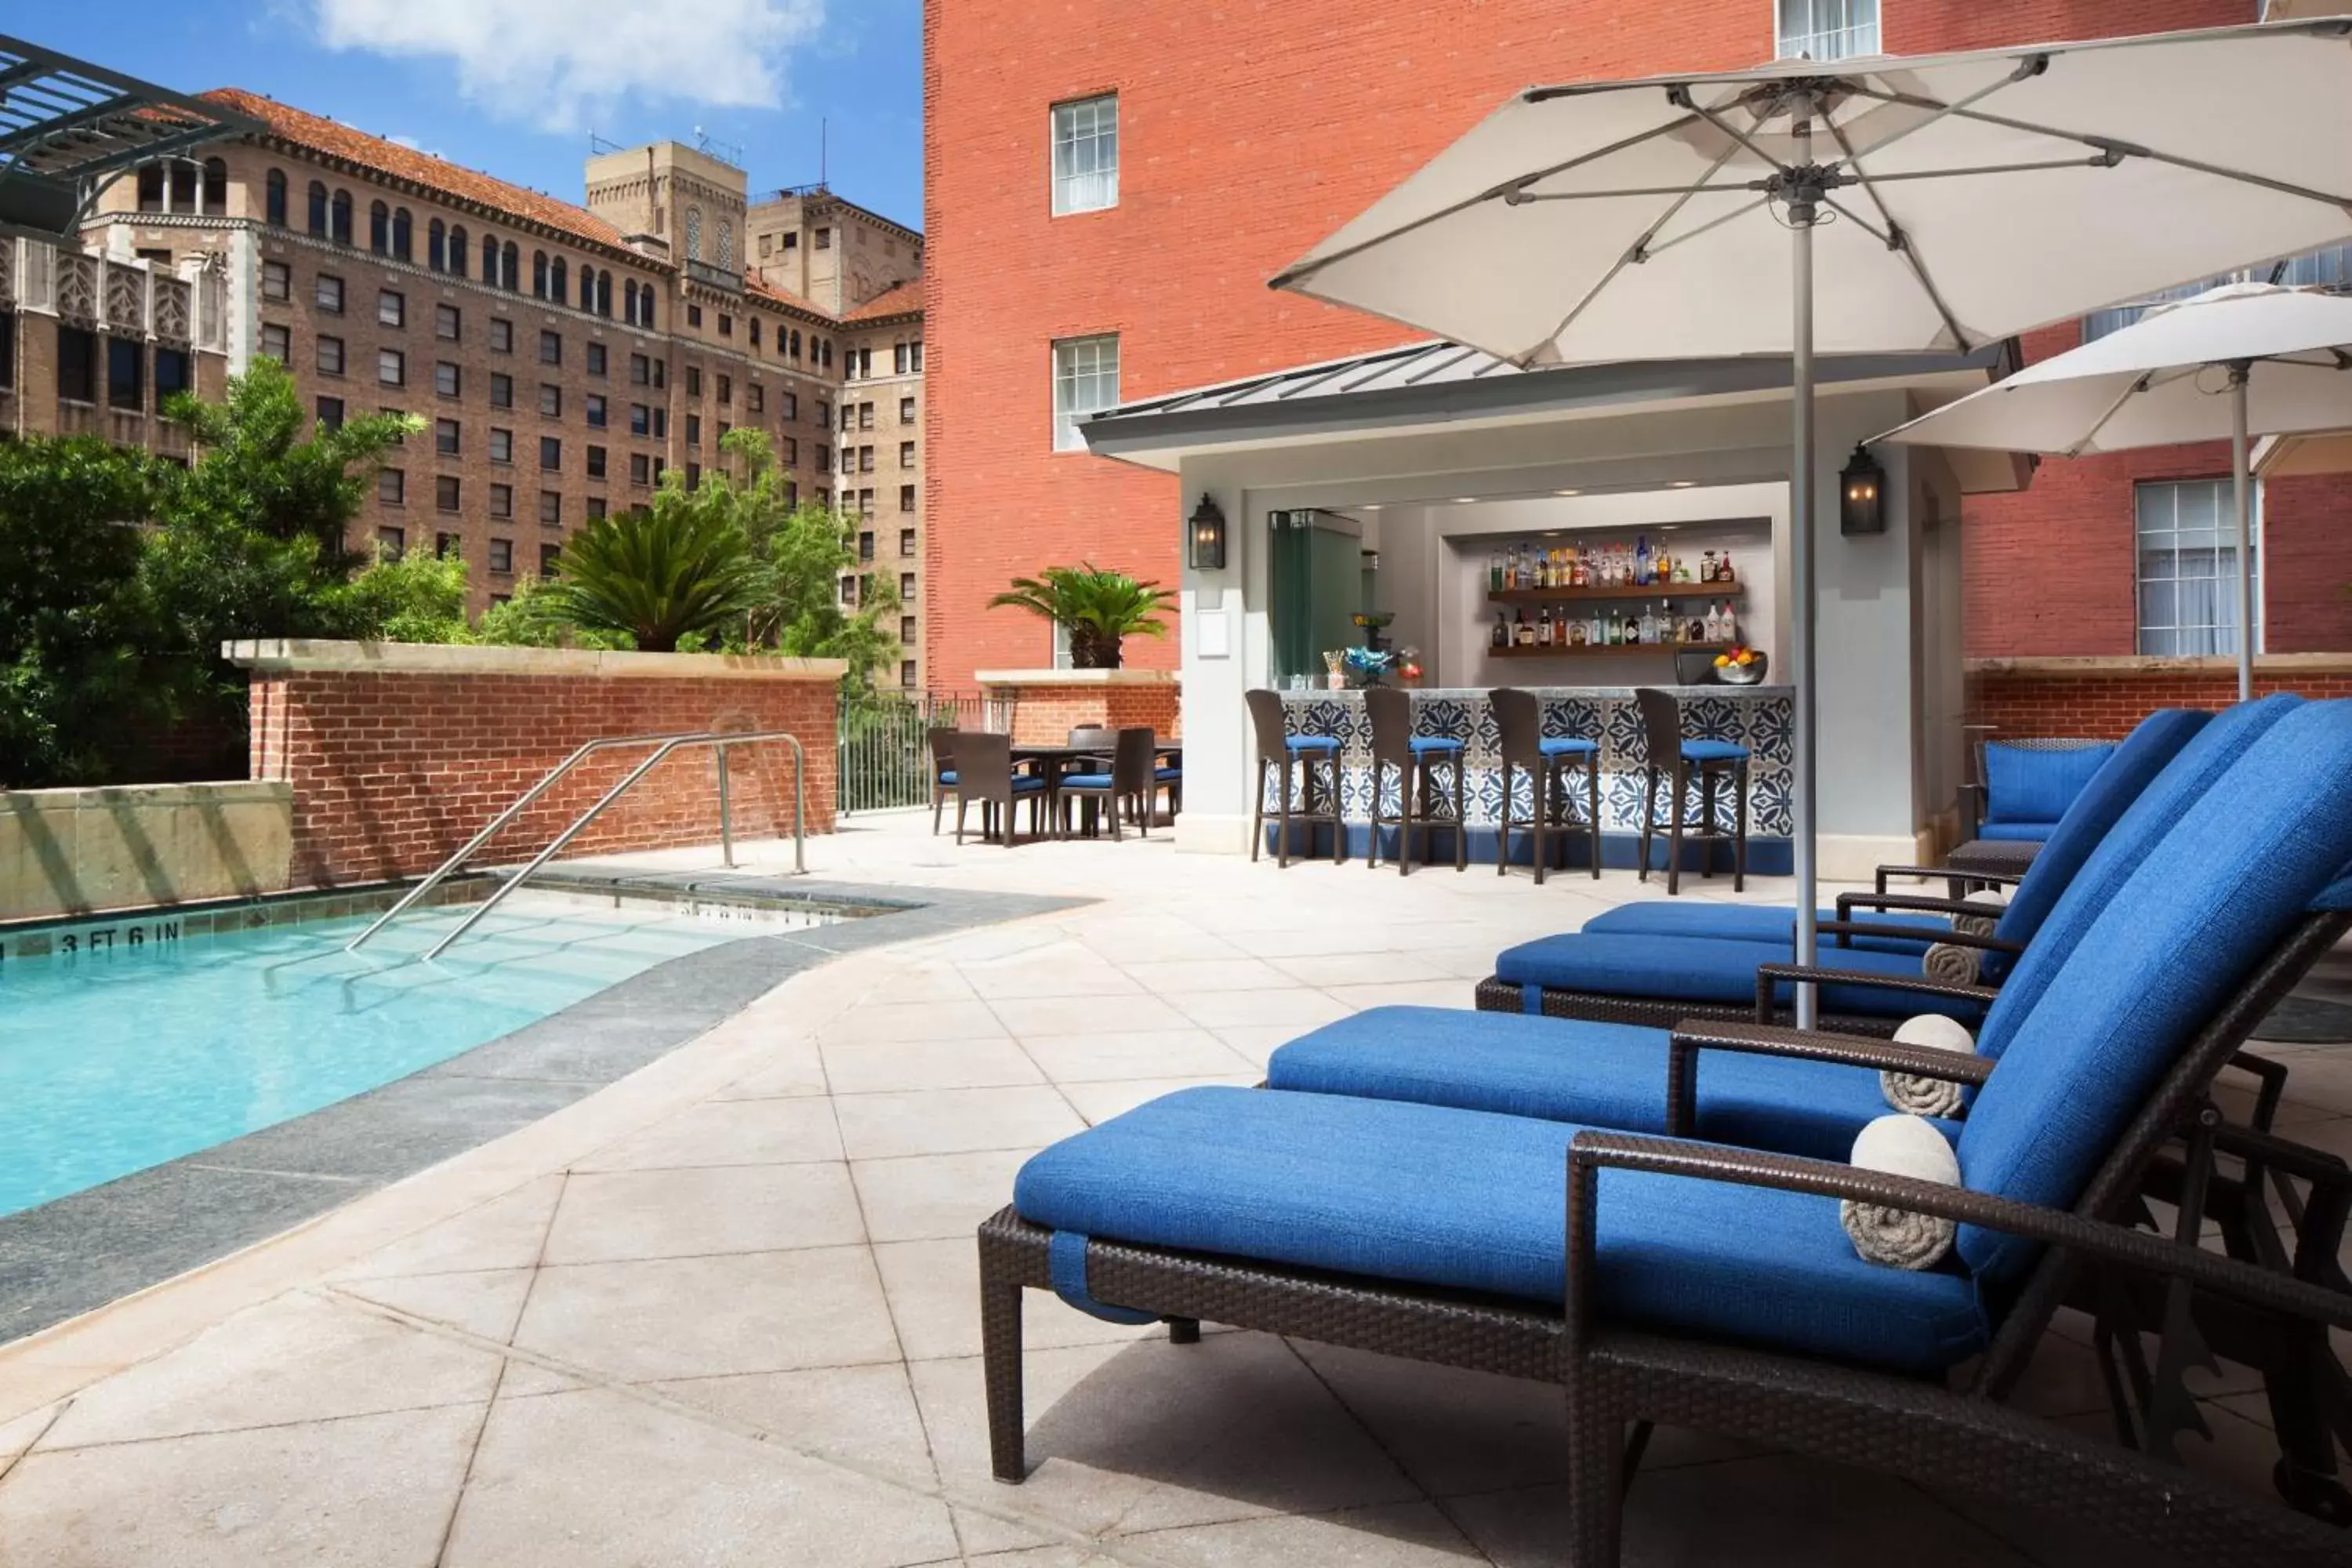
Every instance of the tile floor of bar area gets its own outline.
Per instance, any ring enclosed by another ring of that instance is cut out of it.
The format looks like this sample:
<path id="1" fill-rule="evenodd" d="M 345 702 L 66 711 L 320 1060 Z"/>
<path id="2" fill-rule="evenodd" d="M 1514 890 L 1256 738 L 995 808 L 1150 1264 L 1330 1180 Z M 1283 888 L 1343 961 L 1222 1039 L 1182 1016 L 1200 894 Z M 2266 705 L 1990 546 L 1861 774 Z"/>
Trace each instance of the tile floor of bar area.
<path id="1" fill-rule="evenodd" d="M 1047 1568 L 1326 1563 L 1377 1568 L 1560 1563 L 1562 1421 L 1553 1391 L 1249 1332 L 1213 1331 L 1189 1348 L 1027 1298 L 1030 1481 L 1007 1489 L 986 1471 L 973 1235 L 1030 1151 L 1179 1084 L 1254 1082 L 1271 1049 L 1304 1028 L 1381 1002 L 1464 1005 L 1499 947 L 1663 890 L 1616 872 L 1600 880 L 1304 866 L 1175 854 L 1165 838 L 1002 848 L 931 839 L 927 815 L 860 819 L 811 848 L 812 869 L 829 879 L 1091 896 L 1085 908 L 846 956 L 792 980 L 719 1026 L 578 1104 L 216 1266 L 0 1351 L 0 1564 L 530 1566 L 996 1563 Z M 1628 1564 L 2090 1564 L 2115 1561 L 2111 1547 L 1998 1506 L 1688 1434 L 1663 1433 L 1630 1495 Z M 2202 1384 L 2213 1443 L 2191 1445 L 2198 1466 L 2264 1485 L 2265 1404 L 2247 1377 Z M 2294 1133 L 2352 1152 L 2352 1052 L 2288 1048 Z M 2079 1338 L 2048 1343 L 2021 1402 L 2093 1427 L 2105 1419 L 2095 1363 Z M 677 869 L 716 858 L 677 853 L 635 859 Z M 1747 896 L 1786 899 L 1786 883 L 1759 879 Z"/>

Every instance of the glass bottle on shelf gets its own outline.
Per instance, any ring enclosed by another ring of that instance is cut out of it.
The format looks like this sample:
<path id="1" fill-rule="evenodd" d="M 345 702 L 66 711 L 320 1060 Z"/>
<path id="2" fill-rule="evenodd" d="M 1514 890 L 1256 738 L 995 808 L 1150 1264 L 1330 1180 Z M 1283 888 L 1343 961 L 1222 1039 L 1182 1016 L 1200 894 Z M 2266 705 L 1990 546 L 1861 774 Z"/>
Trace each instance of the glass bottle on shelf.
<path id="1" fill-rule="evenodd" d="M 1534 646 L 1535 629 L 1528 620 L 1524 608 L 1517 611 L 1514 631 L 1515 646 L 1524 647 Z"/>
<path id="2" fill-rule="evenodd" d="M 1554 643 L 1555 624 L 1550 605 L 1547 605 L 1542 607 L 1539 617 L 1538 634 L 1538 646 L 1545 647 L 1552 647 Z"/>
<path id="3" fill-rule="evenodd" d="M 1571 587 L 1583 588 L 1590 585 L 1589 575 L 1591 562 L 1590 552 L 1580 540 L 1571 549 Z"/>
<path id="4" fill-rule="evenodd" d="M 1715 552 L 1711 550 L 1705 552 L 1702 563 L 1699 582 L 1710 584 L 1716 581 L 1717 569 Z"/>
<path id="5" fill-rule="evenodd" d="M 1490 647 L 1500 648 L 1507 647 L 1511 641 L 1511 632 L 1506 613 L 1498 610 L 1490 640 Z"/>
<path id="6" fill-rule="evenodd" d="M 1728 550 L 1723 552 L 1718 563 L 1717 582 L 1726 584 L 1730 584 L 1736 581 L 1732 561 Z"/>
<path id="7" fill-rule="evenodd" d="M 1500 552 L 1490 551 L 1486 566 L 1488 589 L 1490 593 L 1502 590 L 1505 586 L 1503 560 Z"/>
<path id="8" fill-rule="evenodd" d="M 1568 638 L 1568 647 L 1580 647 L 1587 645 L 1588 634 L 1586 623 L 1580 618 L 1571 618 L 1567 624 Z"/>

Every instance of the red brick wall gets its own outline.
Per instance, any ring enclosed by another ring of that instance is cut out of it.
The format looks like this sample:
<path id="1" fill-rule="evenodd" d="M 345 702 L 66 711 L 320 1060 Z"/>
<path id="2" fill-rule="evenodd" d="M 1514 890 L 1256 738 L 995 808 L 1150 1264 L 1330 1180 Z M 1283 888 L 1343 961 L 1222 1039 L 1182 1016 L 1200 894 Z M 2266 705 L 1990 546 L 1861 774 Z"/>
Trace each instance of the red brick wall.
<path id="1" fill-rule="evenodd" d="M 252 679 L 251 776 L 293 784 L 293 878 L 296 885 L 362 882 L 425 873 L 583 741 L 601 736 L 726 729 L 793 731 L 807 747 L 807 829 L 830 832 L 835 798 L 835 687 L 828 680 L 611 678 L 579 675 L 454 675 L 301 670 L 256 674 Z M 667 758 L 574 841 L 567 855 L 717 842 L 719 823 L 714 753 L 702 748 Z M 646 754 L 617 750 L 583 764 L 483 848 L 483 864 L 527 859 Z M 743 838 L 790 835 L 793 818 L 792 767 L 782 745 L 746 747 L 729 763 L 735 832 Z"/>
<path id="2" fill-rule="evenodd" d="M 1150 727 L 1164 739 L 1181 738 L 1180 689 L 1172 683 L 1143 685 L 1024 685 L 1018 689 L 1011 730 L 1017 743 L 1044 745 L 1064 743 L 1072 729 L 1083 726 L 1100 726 L 1111 729 Z"/>
<path id="3" fill-rule="evenodd" d="M 2151 711 L 2164 708 L 2221 710 L 2237 700 L 2235 672 L 2224 669 L 2207 672 L 2155 674 L 2121 671 L 2063 676 L 1974 673 L 1969 677 L 1969 722 L 1998 725 L 2002 733 L 2019 736 L 2058 736 L 2120 739 Z M 2352 661 L 2336 668 L 2319 672 L 2258 673 L 2254 684 L 2257 696 L 2285 690 L 2319 700 L 2352 697 Z"/>
<path id="4" fill-rule="evenodd" d="M 1010 576 L 1082 559 L 1173 583 L 1187 502 L 1170 478 L 1091 456 L 1051 452 L 1050 344 L 1057 337 L 1119 333 L 1122 395 L 1130 399 L 1405 341 L 1418 333 L 1265 288 L 1265 281 L 1528 83 L 1742 66 L 1769 57 L 1774 44 L 1770 0 L 1729 6 L 1674 0 L 1636 7 L 1551 0 L 1297 0 L 1278 6 L 1217 0 L 1131 0 L 1102 6 L 1037 5 L 1030 0 L 925 0 L 928 295 L 926 674 L 935 688 L 963 687 L 973 670 L 1037 662 L 1044 634 L 1022 613 L 985 608 Z M 1907 53 L 2253 21 L 2254 0 L 1885 0 L 1885 44 Z M 1993 531 L 1995 575 L 2001 548 L 2069 560 L 2078 531 L 2097 537 L 2103 583 L 2097 632 L 2111 643 L 2130 597 L 2128 484 L 2111 476 L 2084 495 L 2013 507 Z M 1109 212 L 1051 217 L 1047 141 L 1052 103 L 1111 89 L 1119 93 L 1120 200 Z M 1971 636 L 1971 652 L 2118 651 L 2065 632 L 2078 594 L 2063 580 L 1990 633 Z M 1173 638 L 1132 648 L 1139 666 L 1173 665 L 1180 646 Z"/>

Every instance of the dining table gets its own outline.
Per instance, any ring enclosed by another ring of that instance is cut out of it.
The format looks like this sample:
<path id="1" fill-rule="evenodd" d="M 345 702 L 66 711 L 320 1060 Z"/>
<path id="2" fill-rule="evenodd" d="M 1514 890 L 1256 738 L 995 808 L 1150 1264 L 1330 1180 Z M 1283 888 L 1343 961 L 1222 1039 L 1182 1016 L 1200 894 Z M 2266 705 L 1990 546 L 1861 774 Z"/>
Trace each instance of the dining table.
<path id="1" fill-rule="evenodd" d="M 1016 768 L 1026 763 L 1046 781 L 1050 794 L 1065 773 L 1076 771 L 1108 771 L 1111 760 L 1111 746 L 1099 743 L 1014 743 L 1011 747 L 1012 760 Z M 1181 738 L 1155 742 L 1155 766 L 1181 764 L 1183 745 Z M 1086 804 L 1085 831 L 1092 831 L 1095 804 L 1091 798 Z M 1073 768 L 1072 763 L 1098 763 L 1092 769 Z"/>

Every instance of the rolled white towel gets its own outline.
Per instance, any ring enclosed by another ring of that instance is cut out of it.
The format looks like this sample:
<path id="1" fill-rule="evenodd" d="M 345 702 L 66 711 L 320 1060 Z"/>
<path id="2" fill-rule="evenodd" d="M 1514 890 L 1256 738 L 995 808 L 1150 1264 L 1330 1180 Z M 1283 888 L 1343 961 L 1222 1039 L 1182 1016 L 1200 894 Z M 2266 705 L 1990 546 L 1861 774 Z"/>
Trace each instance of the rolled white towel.
<path id="1" fill-rule="evenodd" d="M 1950 1250 L 1956 1235 L 1956 1222 L 1895 1208 L 1843 1199 L 1840 1215 L 1842 1226 L 1861 1258 L 1868 1261 L 1916 1271 L 1932 1268 Z M 1853 1167 L 1956 1186 L 1960 1184 L 1960 1169 L 1953 1147 L 1933 1125 L 1916 1116 L 1891 1115 L 1872 1121 L 1857 1136 L 1849 1163 Z"/>
<path id="2" fill-rule="evenodd" d="M 1921 961 L 1925 977 L 1943 984 L 1974 985 L 1979 980 L 1980 951 L 1976 949 L 1954 944 L 1938 942 L 1928 947 Z"/>
<path id="3" fill-rule="evenodd" d="M 2004 889 L 1981 889 L 1969 894 L 1961 901 L 1983 907 L 1990 912 L 1984 915 L 1956 915 L 1950 924 L 1956 932 L 1981 937 L 1992 935 L 2010 900 L 2010 891 Z"/>
<path id="4" fill-rule="evenodd" d="M 1880 1072 L 1882 1094 L 1892 1110 L 1917 1116 L 1951 1116 L 1963 1105 L 1964 1086 L 1949 1080 L 1893 1071 Z M 1906 1020 L 1893 1036 L 1896 1042 L 1928 1047 L 1973 1053 L 1976 1042 L 1969 1030 L 1957 1020 L 1941 1015 L 1923 1015 Z"/>

